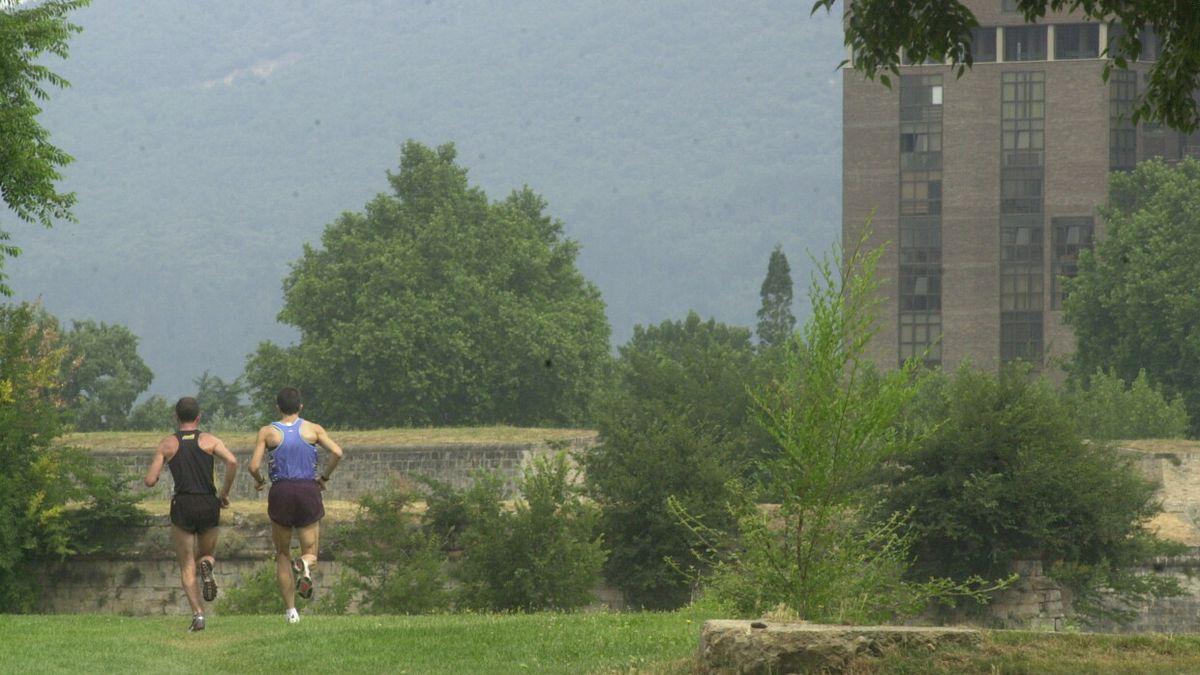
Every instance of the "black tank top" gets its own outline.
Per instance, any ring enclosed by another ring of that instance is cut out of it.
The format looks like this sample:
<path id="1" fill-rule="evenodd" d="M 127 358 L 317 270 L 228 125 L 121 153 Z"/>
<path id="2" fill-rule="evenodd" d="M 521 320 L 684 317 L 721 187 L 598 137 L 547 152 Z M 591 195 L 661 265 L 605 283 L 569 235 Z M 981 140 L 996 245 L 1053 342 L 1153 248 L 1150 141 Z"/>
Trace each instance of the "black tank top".
<path id="1" fill-rule="evenodd" d="M 178 450 L 168 463 L 174 482 L 174 494 L 216 494 L 214 482 L 214 459 L 212 455 L 203 451 L 200 447 L 198 441 L 201 432 L 197 429 L 188 431 L 177 431 L 175 434 L 178 440 Z"/>

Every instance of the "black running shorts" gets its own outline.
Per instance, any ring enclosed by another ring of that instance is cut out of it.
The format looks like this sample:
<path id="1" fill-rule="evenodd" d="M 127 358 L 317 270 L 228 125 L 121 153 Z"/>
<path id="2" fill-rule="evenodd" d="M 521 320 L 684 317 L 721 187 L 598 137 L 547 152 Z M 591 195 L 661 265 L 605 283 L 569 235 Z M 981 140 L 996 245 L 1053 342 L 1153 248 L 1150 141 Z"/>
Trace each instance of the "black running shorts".
<path id="1" fill-rule="evenodd" d="M 201 534 L 219 525 L 220 509 L 220 503 L 217 497 L 211 494 L 196 494 L 185 493 L 173 495 L 171 503 L 170 518 L 172 524 L 192 534 Z"/>
<path id="2" fill-rule="evenodd" d="M 271 521 L 282 526 L 295 528 L 308 526 L 321 520 L 324 515 L 323 501 L 319 483 L 315 480 L 282 480 L 273 483 L 268 494 L 268 514 Z"/>

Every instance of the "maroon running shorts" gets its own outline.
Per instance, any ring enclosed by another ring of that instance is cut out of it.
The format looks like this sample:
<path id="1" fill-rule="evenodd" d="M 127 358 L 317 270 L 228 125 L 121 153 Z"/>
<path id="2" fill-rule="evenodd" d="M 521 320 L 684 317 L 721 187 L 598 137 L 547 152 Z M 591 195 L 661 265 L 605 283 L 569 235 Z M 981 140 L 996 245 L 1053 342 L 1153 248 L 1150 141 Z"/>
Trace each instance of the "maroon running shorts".
<path id="1" fill-rule="evenodd" d="M 323 501 L 319 484 L 316 480 L 281 480 L 272 484 L 268 496 L 268 514 L 271 521 L 282 526 L 295 528 L 308 526 L 319 521 L 324 515 Z"/>

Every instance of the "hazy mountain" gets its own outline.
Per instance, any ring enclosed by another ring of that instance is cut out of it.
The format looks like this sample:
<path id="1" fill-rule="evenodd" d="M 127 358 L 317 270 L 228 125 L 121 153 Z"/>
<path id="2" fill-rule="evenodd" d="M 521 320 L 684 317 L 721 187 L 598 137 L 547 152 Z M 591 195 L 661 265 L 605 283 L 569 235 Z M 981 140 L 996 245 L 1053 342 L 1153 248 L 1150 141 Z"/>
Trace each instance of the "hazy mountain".
<path id="1" fill-rule="evenodd" d="M 752 326 L 770 249 L 781 242 L 792 263 L 800 296 L 809 273 L 804 248 L 825 249 L 840 232 L 840 27 L 836 17 L 808 17 L 808 3 L 789 0 L 735 3 L 605 0 L 571 2 L 422 0 L 417 2 L 264 0 L 248 3 L 119 2 L 99 0 L 75 17 L 86 30 L 73 41 L 71 59 L 55 66 L 74 83 L 55 95 L 43 118 L 56 143 L 76 156 L 65 185 L 79 194 L 78 221 L 46 231 L 12 228 L 25 254 L 7 265 L 19 298 L 42 297 L 47 308 L 62 318 L 90 318 L 126 324 L 142 338 L 141 352 L 157 376 L 152 390 L 174 397 L 205 369 L 232 379 L 258 341 L 294 338 L 275 319 L 288 266 L 340 211 L 357 210 L 387 186 L 384 172 L 397 166 L 399 145 L 409 137 L 431 144 L 454 141 L 472 177 L 495 199 L 525 183 L 547 198 L 550 210 L 582 245 L 581 268 L 602 290 L 618 345 L 637 324 L 682 317 L 688 309 L 729 322 Z"/>

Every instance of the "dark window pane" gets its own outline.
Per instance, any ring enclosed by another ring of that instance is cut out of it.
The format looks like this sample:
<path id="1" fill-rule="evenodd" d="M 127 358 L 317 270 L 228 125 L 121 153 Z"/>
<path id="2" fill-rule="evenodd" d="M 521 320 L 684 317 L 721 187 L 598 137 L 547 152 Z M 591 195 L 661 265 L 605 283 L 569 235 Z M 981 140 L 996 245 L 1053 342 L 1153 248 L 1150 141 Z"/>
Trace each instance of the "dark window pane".
<path id="1" fill-rule="evenodd" d="M 972 29 L 972 57 L 975 62 L 992 62 L 996 61 L 996 29 L 993 27 L 980 27 Z"/>
<path id="2" fill-rule="evenodd" d="M 1006 61 L 1034 61 L 1045 60 L 1047 54 L 1046 50 L 1047 34 L 1045 26 L 1028 25 L 1030 26 L 1004 27 L 1004 52 Z"/>
<path id="3" fill-rule="evenodd" d="M 1099 53 L 1099 24 L 1076 24 L 1070 25 L 1064 24 L 1055 26 L 1055 58 L 1061 60 L 1098 58 Z"/>
<path id="4" fill-rule="evenodd" d="M 1139 56 L 1139 60 L 1146 61 L 1157 60 L 1160 52 L 1160 42 L 1157 35 L 1154 30 L 1150 28 L 1146 28 L 1141 32 L 1139 36 L 1141 43 L 1141 52 Z"/>

